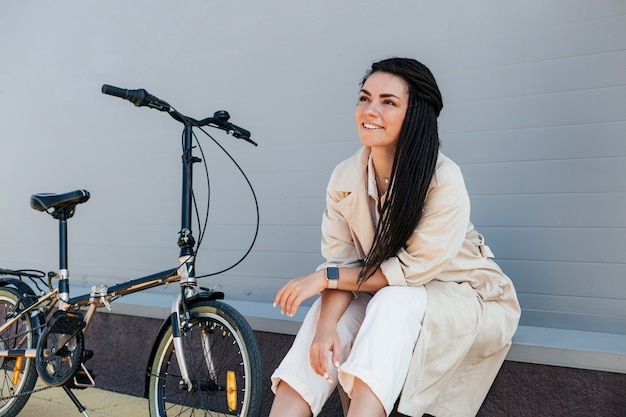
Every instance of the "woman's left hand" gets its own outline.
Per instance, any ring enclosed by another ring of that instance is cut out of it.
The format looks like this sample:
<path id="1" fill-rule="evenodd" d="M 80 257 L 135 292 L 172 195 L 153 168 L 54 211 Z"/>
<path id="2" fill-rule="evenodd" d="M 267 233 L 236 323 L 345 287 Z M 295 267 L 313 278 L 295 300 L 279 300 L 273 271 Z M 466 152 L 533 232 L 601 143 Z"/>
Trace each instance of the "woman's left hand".
<path id="1" fill-rule="evenodd" d="M 330 382 L 334 382 L 328 367 L 329 359 L 329 353 L 331 356 L 332 365 L 338 369 L 341 358 L 341 349 L 340 338 L 336 328 L 336 323 L 318 323 L 317 329 L 310 349 L 310 361 L 311 367 L 316 374 L 325 378 Z"/>
<path id="2" fill-rule="evenodd" d="M 324 269 L 304 276 L 290 280 L 287 284 L 280 289 L 277 294 L 274 301 L 273 307 L 280 306 L 281 314 L 286 314 L 290 317 L 294 316 L 301 303 L 305 300 L 320 293 L 327 288 L 327 282 Z"/>

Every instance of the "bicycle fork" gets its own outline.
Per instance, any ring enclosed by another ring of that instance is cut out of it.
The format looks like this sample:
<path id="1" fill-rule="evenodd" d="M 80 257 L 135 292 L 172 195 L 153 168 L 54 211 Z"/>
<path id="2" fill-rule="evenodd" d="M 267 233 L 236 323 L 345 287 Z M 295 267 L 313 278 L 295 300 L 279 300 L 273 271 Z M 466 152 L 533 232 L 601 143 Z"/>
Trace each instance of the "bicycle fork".
<path id="1" fill-rule="evenodd" d="M 187 298 L 197 294 L 195 287 L 195 277 L 192 276 L 193 262 L 192 258 L 187 258 L 180 267 L 181 279 L 181 291 L 172 303 L 171 312 L 172 334 L 175 354 L 179 367 L 181 377 L 180 386 L 181 389 L 189 392 L 200 391 L 218 391 L 223 389 L 216 383 L 217 379 L 209 338 L 204 327 L 200 328 L 201 338 L 202 353 L 210 377 L 210 381 L 203 381 L 193 380 L 190 375 L 187 365 L 187 361 L 183 345 L 182 333 L 190 329 L 192 325 L 189 310 L 186 302 Z"/>
<path id="2" fill-rule="evenodd" d="M 184 294 L 185 290 L 184 286 L 182 290 L 179 294 L 173 301 L 171 309 L 171 320 L 174 349 L 178 364 L 181 377 L 180 388 L 189 391 L 194 391 L 193 383 L 189 375 L 181 334 L 181 324 L 186 327 L 190 325 L 186 307 Z M 184 305 L 185 315 L 184 321 L 181 320 L 180 308 Z"/>
<path id="3" fill-rule="evenodd" d="M 183 333 L 192 327 L 191 318 L 186 302 L 187 297 L 197 295 L 194 285 L 190 286 L 182 286 L 179 294 L 174 300 L 172 304 L 170 317 L 171 321 L 174 350 L 178 365 L 180 374 L 179 389 L 189 392 L 196 392 L 200 391 L 209 392 L 226 391 L 235 393 L 236 389 L 235 373 L 232 370 L 227 372 L 225 384 L 218 383 L 218 377 L 216 368 L 212 353 L 212 349 L 209 334 L 213 329 L 202 326 L 198 329 L 200 335 L 202 351 L 193 353 L 193 355 L 201 354 L 208 374 L 208 380 L 203 378 L 201 379 L 194 378 L 189 371 L 185 350 L 183 344 Z M 234 399 L 231 400 L 232 395 L 229 395 L 229 406 L 233 411 L 235 408 Z M 181 282 L 185 282 L 184 269 Z"/>

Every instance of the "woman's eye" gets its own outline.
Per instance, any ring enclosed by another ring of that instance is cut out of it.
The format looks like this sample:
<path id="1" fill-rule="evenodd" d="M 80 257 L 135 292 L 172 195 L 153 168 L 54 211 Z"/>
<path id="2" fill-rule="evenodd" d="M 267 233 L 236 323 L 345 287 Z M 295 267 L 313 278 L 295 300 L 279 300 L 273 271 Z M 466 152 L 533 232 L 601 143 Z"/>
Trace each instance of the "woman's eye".
<path id="1" fill-rule="evenodd" d="M 359 102 L 364 102 L 369 101 L 369 98 L 366 96 L 360 96 L 359 98 Z"/>
<path id="2" fill-rule="evenodd" d="M 384 104 L 395 106 L 396 105 L 394 101 L 390 100 L 386 100 L 385 99 Z"/>

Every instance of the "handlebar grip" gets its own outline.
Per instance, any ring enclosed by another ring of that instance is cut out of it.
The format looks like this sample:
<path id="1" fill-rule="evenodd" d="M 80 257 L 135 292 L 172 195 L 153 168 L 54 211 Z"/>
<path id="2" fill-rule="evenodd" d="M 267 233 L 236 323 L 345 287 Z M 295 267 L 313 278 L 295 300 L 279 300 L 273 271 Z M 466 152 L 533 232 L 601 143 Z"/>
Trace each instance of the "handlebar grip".
<path id="1" fill-rule="evenodd" d="M 151 95 L 144 89 L 133 89 L 133 90 L 121 88 L 105 84 L 104 83 L 101 90 L 103 94 L 105 94 L 125 99 L 131 102 L 136 106 L 144 106 L 152 104 L 157 104 L 159 105 L 166 104 L 155 97 Z"/>
<path id="2" fill-rule="evenodd" d="M 103 94 L 111 95 L 117 97 L 121 98 L 126 99 L 129 97 L 129 90 L 105 84 L 103 84 L 101 90 Z"/>

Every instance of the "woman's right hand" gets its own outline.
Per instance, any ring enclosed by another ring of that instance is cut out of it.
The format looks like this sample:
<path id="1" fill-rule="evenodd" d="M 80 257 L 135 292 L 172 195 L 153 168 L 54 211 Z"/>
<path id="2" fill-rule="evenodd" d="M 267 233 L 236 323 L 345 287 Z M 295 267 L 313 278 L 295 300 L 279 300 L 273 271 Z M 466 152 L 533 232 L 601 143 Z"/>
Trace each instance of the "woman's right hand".
<path id="1" fill-rule="evenodd" d="M 282 314 L 286 314 L 290 317 L 294 317 L 301 303 L 307 299 L 321 293 L 326 289 L 327 281 L 324 270 L 320 270 L 298 278 L 292 279 L 278 291 L 273 304 L 274 307 L 279 306 Z"/>
<path id="2" fill-rule="evenodd" d="M 310 349 L 310 360 L 311 366 L 315 373 L 325 378 L 332 383 L 333 381 L 329 367 L 329 354 L 332 353 L 331 365 L 338 369 L 341 359 L 341 346 L 339 336 L 336 330 L 336 326 L 323 325 L 319 324 Z"/>

